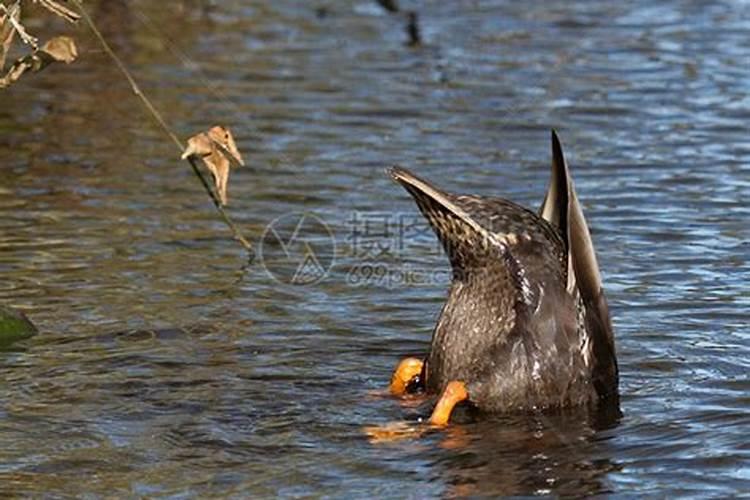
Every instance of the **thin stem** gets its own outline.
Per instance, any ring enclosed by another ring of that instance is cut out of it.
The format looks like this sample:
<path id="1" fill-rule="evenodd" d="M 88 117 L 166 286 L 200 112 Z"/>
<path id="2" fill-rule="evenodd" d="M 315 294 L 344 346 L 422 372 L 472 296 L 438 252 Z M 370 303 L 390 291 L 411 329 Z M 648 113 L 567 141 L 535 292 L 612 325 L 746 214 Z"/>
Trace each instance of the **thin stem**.
<path id="1" fill-rule="evenodd" d="M 177 136 L 173 133 L 161 115 L 148 98 L 142 91 L 133 77 L 122 61 L 110 47 L 79 0 L 72 0 L 87 24 L 99 41 L 105 51 L 128 81 L 134 93 L 141 101 L 162 129 L 171 138 L 181 154 L 185 150 L 184 146 Z M 193 157 L 189 157 L 188 160 L 195 174 L 212 200 L 216 209 L 235 237 L 249 253 L 252 259 L 254 253 L 252 244 L 244 237 L 239 229 L 226 212 Z"/>

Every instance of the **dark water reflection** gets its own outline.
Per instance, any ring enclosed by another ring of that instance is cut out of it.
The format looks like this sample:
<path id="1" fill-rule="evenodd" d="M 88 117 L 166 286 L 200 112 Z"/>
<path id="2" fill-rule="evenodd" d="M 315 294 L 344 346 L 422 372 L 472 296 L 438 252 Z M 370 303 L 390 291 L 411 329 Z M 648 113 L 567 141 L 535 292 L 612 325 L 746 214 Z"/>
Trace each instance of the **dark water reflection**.
<path id="1" fill-rule="evenodd" d="M 232 125 L 250 168 L 234 171 L 229 188 L 231 214 L 257 242 L 269 221 L 292 212 L 314 211 L 336 235 L 336 262 L 324 280 L 310 287 L 277 283 L 260 265 L 248 266 L 240 247 L 229 239 L 190 171 L 141 109 L 124 81 L 81 27 L 82 58 L 76 64 L 33 76 L 0 96 L 0 300 L 28 311 L 43 333 L 0 354 L 0 494 L 159 496 L 428 496 L 629 493 L 658 495 L 730 496 L 748 492 L 750 465 L 747 431 L 750 425 L 749 235 L 750 159 L 747 55 L 750 48 L 750 11 L 746 2 L 633 2 L 619 5 L 584 2 L 403 2 L 420 11 L 425 47 L 405 48 L 404 22 L 369 1 L 327 3 L 327 16 L 316 16 L 317 5 L 303 2 L 90 2 L 99 23 L 176 130 L 184 137 L 216 121 Z M 392 162 L 407 165 L 451 190 L 504 195 L 533 207 L 540 201 L 547 179 L 549 128 L 560 129 L 592 227 L 615 320 L 622 378 L 622 417 L 583 414 L 478 419 L 465 415 L 447 431 L 388 445 L 369 445 L 361 427 L 396 420 L 415 421 L 429 410 L 374 396 L 400 357 L 425 351 L 446 286 L 446 264 L 407 196 L 382 173 Z M 317 231 L 314 241 L 325 246 L 325 232 Z"/>

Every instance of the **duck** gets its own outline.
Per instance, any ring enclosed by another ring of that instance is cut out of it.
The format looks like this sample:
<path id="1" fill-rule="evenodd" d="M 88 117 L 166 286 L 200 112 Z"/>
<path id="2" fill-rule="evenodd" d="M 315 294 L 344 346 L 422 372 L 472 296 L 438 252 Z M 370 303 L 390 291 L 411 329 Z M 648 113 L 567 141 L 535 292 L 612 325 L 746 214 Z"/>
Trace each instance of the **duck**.
<path id="1" fill-rule="evenodd" d="M 484 413 L 538 412 L 604 404 L 618 401 L 618 372 L 613 329 L 592 238 L 568 168 L 559 136 L 553 129 L 551 175 L 544 201 L 536 212 L 499 197 L 450 194 L 398 165 L 389 169 L 390 176 L 408 192 L 442 244 L 450 264 L 452 277 L 448 295 L 433 331 L 429 352 L 424 358 L 409 357 L 399 361 L 389 384 L 390 393 L 401 398 L 417 392 L 438 396 L 429 421 L 436 426 L 447 425 L 456 406 L 464 402 Z"/>

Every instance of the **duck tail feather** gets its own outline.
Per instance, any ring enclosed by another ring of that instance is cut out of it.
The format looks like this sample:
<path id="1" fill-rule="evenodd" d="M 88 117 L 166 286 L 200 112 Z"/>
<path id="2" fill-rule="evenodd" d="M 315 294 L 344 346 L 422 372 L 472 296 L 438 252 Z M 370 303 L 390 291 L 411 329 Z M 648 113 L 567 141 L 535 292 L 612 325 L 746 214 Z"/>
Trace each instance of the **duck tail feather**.
<path id="1" fill-rule="evenodd" d="M 558 227 L 568 248 L 568 291 L 572 293 L 577 289 L 586 305 L 587 311 L 587 331 L 592 332 L 594 357 L 600 365 L 599 372 L 596 376 L 600 394 L 604 392 L 604 386 L 617 384 L 617 366 L 614 351 L 614 336 L 607 302 L 603 289 L 600 271 L 589 228 L 580 203 L 563 153 L 563 149 L 557 133 L 552 130 L 552 168 L 550 184 L 539 214 L 544 218 Z"/>

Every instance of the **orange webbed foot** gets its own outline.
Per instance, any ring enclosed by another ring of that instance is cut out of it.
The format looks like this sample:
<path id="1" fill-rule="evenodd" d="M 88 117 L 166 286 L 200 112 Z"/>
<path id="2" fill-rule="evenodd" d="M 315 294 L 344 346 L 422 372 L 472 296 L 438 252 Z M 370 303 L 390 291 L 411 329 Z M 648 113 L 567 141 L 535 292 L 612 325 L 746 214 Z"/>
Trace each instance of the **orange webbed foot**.
<path id="1" fill-rule="evenodd" d="M 446 386 L 437 403 L 430 418 L 428 426 L 421 423 L 395 422 L 378 426 L 370 426 L 363 428 L 371 443 L 397 442 L 406 439 L 418 438 L 436 427 L 445 427 L 448 423 L 453 410 L 457 404 L 468 399 L 469 395 L 465 384 L 460 381 L 452 381 Z"/>
<path id="2" fill-rule="evenodd" d="M 392 376 L 389 388 L 391 394 L 397 396 L 404 396 L 408 392 L 410 384 L 416 381 L 422 372 L 424 364 L 422 360 L 411 357 L 402 360 L 398 365 Z"/>
<path id="3" fill-rule="evenodd" d="M 451 381 L 445 388 L 436 405 L 430 418 L 430 424 L 437 426 L 443 426 L 447 425 L 454 407 L 460 402 L 466 400 L 469 396 L 468 391 L 464 383 L 460 381 Z"/>

